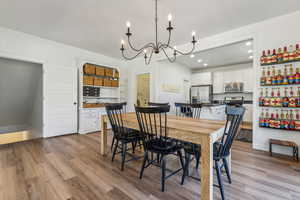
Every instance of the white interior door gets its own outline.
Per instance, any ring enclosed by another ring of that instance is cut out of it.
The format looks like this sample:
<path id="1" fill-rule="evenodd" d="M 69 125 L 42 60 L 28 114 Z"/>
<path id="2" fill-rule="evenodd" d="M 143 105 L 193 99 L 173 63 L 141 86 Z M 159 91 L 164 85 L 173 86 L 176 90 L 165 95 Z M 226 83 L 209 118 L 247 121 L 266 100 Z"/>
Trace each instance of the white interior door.
<path id="1" fill-rule="evenodd" d="M 78 83 L 77 74 L 77 69 L 68 67 L 60 66 L 45 66 L 44 69 L 44 137 L 49 137 L 68 134 L 77 133 L 77 124 L 78 118 L 77 111 L 78 113 L 77 104 L 77 87 Z"/>

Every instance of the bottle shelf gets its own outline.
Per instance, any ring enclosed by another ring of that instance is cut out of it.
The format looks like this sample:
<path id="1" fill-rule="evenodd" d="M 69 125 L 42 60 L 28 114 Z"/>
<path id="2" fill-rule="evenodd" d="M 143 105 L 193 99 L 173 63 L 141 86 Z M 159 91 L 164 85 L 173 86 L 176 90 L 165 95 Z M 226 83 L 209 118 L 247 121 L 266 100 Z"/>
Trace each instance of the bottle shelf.
<path id="1" fill-rule="evenodd" d="M 260 128 L 263 128 L 274 129 L 288 131 L 294 131 L 299 132 L 300 130 L 300 129 L 290 129 L 282 128 L 268 127 L 263 126 L 259 125 Z"/>
<path id="2" fill-rule="evenodd" d="M 291 84 L 273 84 L 269 85 L 268 83 L 268 85 L 262 84 L 264 85 L 260 84 L 261 87 L 272 87 L 276 86 L 274 87 L 280 86 L 278 87 L 291 86 L 300 86 L 300 83 L 295 83 Z"/>
<path id="3" fill-rule="evenodd" d="M 259 128 L 265 128 L 292 131 L 300 131 L 300 118 L 299 114 L 300 104 L 300 72 L 299 68 L 300 58 L 300 53 L 299 44 L 294 45 L 290 45 L 289 48 L 285 47 L 271 50 L 264 50 L 260 59 L 260 63 L 262 70 L 262 75 L 259 82 L 261 93 L 258 101 L 261 112 L 259 118 Z M 295 92 L 295 88 L 298 87 L 296 94 Z"/>
<path id="4" fill-rule="evenodd" d="M 279 62 L 274 63 L 264 64 L 260 63 L 261 66 L 266 66 L 279 65 L 284 64 L 295 63 L 300 62 L 300 60 L 295 60 L 291 61 Z"/>
<path id="5" fill-rule="evenodd" d="M 292 131 L 300 131 L 300 120 L 281 119 L 280 119 L 262 118 L 260 118 L 259 121 L 259 127 L 263 128 L 267 128 L 283 130 Z"/>
<path id="6" fill-rule="evenodd" d="M 300 107 L 290 107 L 276 106 L 261 106 L 261 105 L 258 107 L 267 108 L 282 108 L 280 109 L 284 108 L 295 109 L 300 109 Z"/>

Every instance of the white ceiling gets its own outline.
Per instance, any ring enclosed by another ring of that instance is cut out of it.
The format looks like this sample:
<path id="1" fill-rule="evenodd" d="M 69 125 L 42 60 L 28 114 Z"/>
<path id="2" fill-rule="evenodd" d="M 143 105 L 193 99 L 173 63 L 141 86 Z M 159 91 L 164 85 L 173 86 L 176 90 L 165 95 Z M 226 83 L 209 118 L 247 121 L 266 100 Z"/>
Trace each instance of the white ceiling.
<path id="1" fill-rule="evenodd" d="M 249 56 L 252 56 L 252 52 L 247 52 L 252 49 L 252 42 L 250 41 L 244 41 L 242 42 L 236 43 L 204 51 L 196 52 L 193 55 L 195 56 L 192 58 L 189 56 L 181 56 L 177 58 L 176 62 L 182 65 L 184 65 L 192 69 L 202 69 L 211 67 L 215 67 L 232 65 L 240 63 L 252 62 L 252 59 L 249 58 Z M 201 60 L 201 63 L 198 62 L 198 60 Z M 207 66 L 204 65 L 207 64 Z"/>
<path id="2" fill-rule="evenodd" d="M 44 38 L 56 41 L 97 52 L 114 57 L 120 57 L 120 41 L 126 31 L 125 23 L 128 19 L 131 21 L 134 40 L 137 45 L 141 45 L 154 39 L 154 0 L 22 0 L 1 0 L 0 13 L 0 26 L 6 27 L 35 35 Z M 168 13 L 172 13 L 174 17 L 174 26 L 175 24 L 174 37 L 175 44 L 179 45 L 190 41 L 190 31 L 195 30 L 201 38 L 276 16 L 299 10 L 300 6 L 299 0 L 199 0 L 159 0 L 159 15 L 162 39 L 165 39 L 166 35 L 167 17 Z"/>

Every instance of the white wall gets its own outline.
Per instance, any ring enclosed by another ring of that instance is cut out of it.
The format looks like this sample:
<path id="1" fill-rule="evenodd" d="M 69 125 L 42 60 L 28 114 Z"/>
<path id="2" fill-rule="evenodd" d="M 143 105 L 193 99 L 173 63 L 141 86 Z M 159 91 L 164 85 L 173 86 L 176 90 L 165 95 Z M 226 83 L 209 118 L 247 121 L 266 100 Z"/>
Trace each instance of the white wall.
<path id="1" fill-rule="evenodd" d="M 42 71 L 42 66 L 38 64 L 13 60 L 9 59 L 0 58 L 0 114 L 0 127 L 10 126 L 13 127 L 25 125 L 31 125 L 30 118 L 32 110 L 37 106 L 38 101 L 32 102 L 37 98 L 35 98 L 37 93 L 40 93 L 38 89 L 41 85 Z"/>
<path id="2" fill-rule="evenodd" d="M 137 60 L 133 62 L 128 62 L 128 66 L 130 70 L 129 83 L 128 97 L 128 102 L 131 110 L 133 110 L 133 106 L 136 102 L 137 95 L 136 90 L 136 75 L 143 73 L 150 73 L 150 100 L 154 102 L 168 102 L 172 105 L 174 105 L 174 102 L 186 102 L 185 92 L 185 84 L 190 84 L 191 71 L 187 68 L 178 64 L 174 63 L 165 62 L 159 61 L 160 62 L 154 61 L 149 65 L 145 65 L 143 60 Z M 163 90 L 163 85 L 168 85 L 178 87 L 179 91 L 175 93 L 173 92 L 167 92 Z M 190 87 L 188 86 L 186 88 L 187 89 Z M 174 111 L 174 108 L 171 109 Z"/>
<path id="3" fill-rule="evenodd" d="M 49 68 L 55 67 L 59 68 L 72 67 L 77 68 L 82 61 L 86 61 L 105 65 L 114 66 L 120 68 L 121 80 L 120 79 L 121 85 L 127 80 L 126 76 L 127 72 L 126 63 L 120 60 L 115 59 L 99 54 L 51 41 L 27 34 L 20 32 L 15 31 L 0 27 L 0 57 L 5 57 L 29 61 L 43 64 L 43 67 L 47 72 Z M 47 122 L 49 125 L 51 120 L 55 120 L 57 117 L 49 115 L 52 105 L 46 105 L 44 112 L 44 126 L 46 127 L 43 134 L 44 136 L 53 135 L 48 131 L 52 128 L 47 126 Z M 44 78 L 45 78 L 50 82 L 55 79 L 55 73 L 46 73 Z M 59 84 L 56 84 L 57 90 L 59 90 Z M 45 96 L 45 100 L 47 100 L 47 96 Z M 126 95 L 125 92 L 121 94 Z M 48 103 L 51 104 L 52 102 Z"/>

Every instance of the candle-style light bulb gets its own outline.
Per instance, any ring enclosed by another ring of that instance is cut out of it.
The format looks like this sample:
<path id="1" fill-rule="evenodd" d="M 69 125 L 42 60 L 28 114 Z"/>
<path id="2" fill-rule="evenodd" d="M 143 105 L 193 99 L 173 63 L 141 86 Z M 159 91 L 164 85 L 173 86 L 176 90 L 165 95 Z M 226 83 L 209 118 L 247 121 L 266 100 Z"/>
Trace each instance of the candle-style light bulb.
<path id="1" fill-rule="evenodd" d="M 175 49 L 173 50 L 177 50 L 177 46 L 172 47 Z"/>
<path id="2" fill-rule="evenodd" d="M 124 46 L 125 42 L 122 38 L 121 43 L 121 49 L 119 50 L 124 51 L 125 50 Z"/>
<path id="3" fill-rule="evenodd" d="M 127 29 L 127 33 L 126 34 L 129 38 L 132 34 L 130 32 L 131 23 L 128 21 L 126 23 Z"/>
<path id="4" fill-rule="evenodd" d="M 146 54 L 147 53 L 147 49 L 144 49 L 144 53 Z"/>
<path id="5" fill-rule="evenodd" d="M 192 31 L 192 43 L 195 44 L 196 42 L 195 38 L 196 32 L 194 31 Z"/>
<path id="6" fill-rule="evenodd" d="M 169 31 L 171 31 L 173 29 L 172 24 L 172 16 L 170 13 L 168 16 L 169 25 L 167 29 Z"/>
<path id="7" fill-rule="evenodd" d="M 172 15 L 170 13 L 168 16 L 168 21 L 172 21 Z"/>

